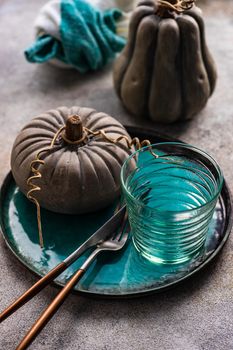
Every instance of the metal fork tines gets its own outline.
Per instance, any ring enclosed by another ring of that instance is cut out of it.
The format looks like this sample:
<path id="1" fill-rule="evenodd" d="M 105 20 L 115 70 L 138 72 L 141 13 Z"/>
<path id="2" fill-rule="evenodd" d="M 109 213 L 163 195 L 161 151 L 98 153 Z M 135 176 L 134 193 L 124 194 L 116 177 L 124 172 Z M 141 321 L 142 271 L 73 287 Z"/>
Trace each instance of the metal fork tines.
<path id="1" fill-rule="evenodd" d="M 120 225 L 123 229 L 125 223 L 126 207 L 124 206 L 121 208 L 117 207 L 117 209 L 113 216 L 80 246 L 76 249 L 67 257 L 40 279 L 32 286 L 25 292 L 21 295 L 4 310 L 0 314 L 0 323 L 2 322 L 11 315 L 28 302 L 51 282 L 53 281 L 80 257 L 85 252 L 90 248 L 96 247 L 100 242 L 106 240 L 115 233 L 117 229 Z"/>
<path id="2" fill-rule="evenodd" d="M 81 267 L 68 282 L 52 302 L 45 310 L 34 324 L 30 330 L 16 349 L 17 350 L 22 350 L 27 348 L 41 331 L 49 321 L 63 303 L 70 292 L 78 282 L 92 263 L 101 252 L 108 251 L 118 251 L 122 249 L 125 245 L 127 241 L 129 232 L 129 226 L 127 218 L 127 214 L 126 213 L 121 227 L 115 236 L 99 242 L 96 247 L 96 248 L 87 259 Z"/>
<path id="3" fill-rule="evenodd" d="M 113 237 L 98 244 L 97 247 L 90 256 L 89 256 L 80 269 L 86 271 L 90 265 L 102 251 L 116 251 L 121 250 L 124 246 L 127 240 L 128 236 L 128 231 L 126 227 L 125 227 L 123 232 L 120 230 L 118 234 L 117 234 Z"/>

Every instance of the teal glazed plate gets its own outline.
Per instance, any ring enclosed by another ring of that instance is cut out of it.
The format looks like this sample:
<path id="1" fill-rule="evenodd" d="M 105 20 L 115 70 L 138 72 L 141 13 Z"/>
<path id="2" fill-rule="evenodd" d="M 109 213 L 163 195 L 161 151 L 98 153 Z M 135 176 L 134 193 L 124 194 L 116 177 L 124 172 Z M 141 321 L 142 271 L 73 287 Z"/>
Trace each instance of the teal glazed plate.
<path id="1" fill-rule="evenodd" d="M 225 182 L 222 192 L 215 210 L 214 216 L 210 226 L 204 252 L 197 261 L 171 267 L 154 265 L 140 256 L 134 247 L 130 239 L 122 252 L 101 255 L 90 268 L 76 287 L 75 291 L 91 295 L 117 298 L 138 296 L 148 293 L 159 292 L 176 285 L 195 274 L 214 259 L 223 247 L 230 234 L 232 226 L 232 206 L 230 193 Z M 42 220 L 45 248 L 41 249 L 39 245 L 35 206 L 21 193 L 15 183 L 11 173 L 9 173 L 5 180 L 1 189 L 0 216 L 2 233 L 6 243 L 12 252 L 26 267 L 39 276 L 43 276 L 64 259 L 79 246 L 103 224 L 110 218 L 114 211 L 116 204 L 101 211 L 91 214 L 79 216 L 75 216 L 56 214 L 42 209 Z M 152 143 L 172 141 L 176 140 L 161 136 L 152 131 L 129 127 L 128 130 L 132 136 L 138 136 L 141 140 L 149 138 Z M 57 285 L 63 286 L 72 275 L 81 265 L 90 252 L 88 251 L 54 281 Z"/>

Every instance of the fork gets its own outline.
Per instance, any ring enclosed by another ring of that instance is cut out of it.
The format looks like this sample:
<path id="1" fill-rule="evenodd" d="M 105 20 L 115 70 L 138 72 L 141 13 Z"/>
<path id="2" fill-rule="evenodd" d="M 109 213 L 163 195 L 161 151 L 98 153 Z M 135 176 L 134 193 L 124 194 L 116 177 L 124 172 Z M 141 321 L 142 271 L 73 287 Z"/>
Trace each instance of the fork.
<path id="1" fill-rule="evenodd" d="M 63 303 L 73 288 L 78 282 L 93 262 L 101 252 L 108 251 L 118 251 L 122 249 L 125 245 L 128 239 L 129 231 L 128 223 L 126 223 L 125 227 L 121 230 L 113 237 L 104 241 L 100 241 L 97 245 L 95 250 L 91 254 L 80 268 L 68 282 L 58 294 L 52 302 L 44 311 L 37 320 L 25 336 L 16 349 L 17 350 L 22 350 L 27 348 L 33 341 L 46 325 L 56 312 Z"/>

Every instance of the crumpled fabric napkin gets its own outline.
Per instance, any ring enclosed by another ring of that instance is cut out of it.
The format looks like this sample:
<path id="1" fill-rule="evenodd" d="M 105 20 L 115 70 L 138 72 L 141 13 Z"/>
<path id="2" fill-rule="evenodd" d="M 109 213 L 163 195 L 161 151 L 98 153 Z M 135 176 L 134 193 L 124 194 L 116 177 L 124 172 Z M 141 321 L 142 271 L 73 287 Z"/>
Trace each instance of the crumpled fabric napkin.
<path id="1" fill-rule="evenodd" d="M 25 56 L 29 62 L 34 62 L 41 63 L 55 59 L 70 67 L 75 67 L 79 72 L 83 73 L 100 69 L 110 60 L 114 58 L 115 54 L 123 49 L 126 41 L 124 37 L 117 34 L 117 22 L 122 19 L 122 13 L 119 9 L 113 8 L 102 11 L 84 0 L 52 0 L 43 7 L 36 21 L 37 41 L 25 51 Z M 94 0 L 95 3 L 101 0 Z"/>

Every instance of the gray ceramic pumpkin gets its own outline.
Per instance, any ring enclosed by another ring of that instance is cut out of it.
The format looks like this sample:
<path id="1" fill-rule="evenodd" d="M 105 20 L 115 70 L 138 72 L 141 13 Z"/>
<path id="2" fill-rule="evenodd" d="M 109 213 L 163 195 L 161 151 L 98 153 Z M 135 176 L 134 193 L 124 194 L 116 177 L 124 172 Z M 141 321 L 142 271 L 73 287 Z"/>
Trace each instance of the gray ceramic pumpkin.
<path id="1" fill-rule="evenodd" d="M 133 13 L 130 25 L 130 31 L 128 43 L 116 62 L 114 68 L 114 82 L 117 93 L 128 111 L 137 116 L 147 116 L 154 121 L 168 123 L 183 119 L 189 119 L 195 116 L 206 104 L 214 90 L 217 76 L 215 65 L 206 44 L 204 23 L 200 9 L 195 6 L 191 9 L 179 14 L 174 11 L 162 9 L 156 1 L 142 1 Z"/>
<path id="2" fill-rule="evenodd" d="M 40 186 L 41 191 L 35 192 L 34 196 L 39 202 L 42 207 L 55 212 L 71 214 L 84 213 L 95 211 L 105 207 L 114 201 L 120 193 L 120 172 L 122 164 L 130 152 L 123 140 L 115 144 L 110 143 L 98 137 L 89 137 L 84 143 L 76 145 L 66 142 L 60 135 L 52 151 L 44 153 L 43 158 L 45 165 L 39 165 L 39 170 L 43 178 L 34 180 L 35 184 Z M 75 141 L 75 129 L 68 129 L 68 120 L 70 116 L 77 115 L 81 117 L 83 126 L 94 131 L 105 130 L 107 136 L 115 139 L 122 135 L 125 135 L 130 138 L 124 127 L 117 121 L 111 117 L 103 113 L 98 113 L 94 110 L 86 108 L 74 107 L 71 108 L 61 107 L 38 116 L 22 129 L 15 141 L 12 152 L 11 159 L 11 166 L 14 178 L 21 191 L 26 195 L 28 191 L 27 180 L 32 174 L 30 171 L 30 165 L 33 160 L 40 149 L 49 146 L 55 134 L 60 128 L 66 124 L 66 138 Z"/>

